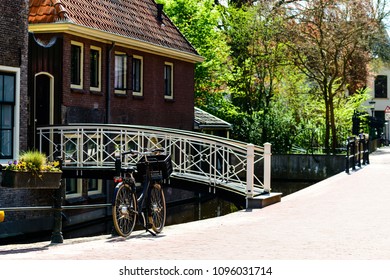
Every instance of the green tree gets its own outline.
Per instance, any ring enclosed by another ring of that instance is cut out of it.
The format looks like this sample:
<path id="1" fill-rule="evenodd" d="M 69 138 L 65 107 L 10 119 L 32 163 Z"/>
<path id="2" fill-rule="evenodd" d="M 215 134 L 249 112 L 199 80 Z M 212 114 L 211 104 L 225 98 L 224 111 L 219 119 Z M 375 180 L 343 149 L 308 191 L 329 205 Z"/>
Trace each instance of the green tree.
<path id="1" fill-rule="evenodd" d="M 325 149 L 329 152 L 335 152 L 338 142 L 338 128 L 335 111 L 336 107 L 345 96 L 349 84 L 355 76 L 358 83 L 362 83 L 367 76 L 367 66 L 370 60 L 370 41 L 380 28 L 378 20 L 374 16 L 372 12 L 373 7 L 370 1 L 362 0 L 351 1 L 345 0 L 312 0 L 310 1 L 300 1 L 285 6 L 283 11 L 290 20 L 285 26 L 285 39 L 295 56 L 295 63 L 307 77 L 315 83 L 314 87 L 322 97 L 325 109 L 324 125 L 325 129 Z M 356 91 L 357 85 L 352 88 Z M 363 74 L 358 77 L 358 73 Z"/>
<path id="2" fill-rule="evenodd" d="M 231 50 L 231 68 L 230 77 L 228 83 L 232 103 L 248 115 L 254 117 L 253 122 L 256 123 L 260 116 L 266 116 L 270 113 L 271 103 L 277 85 L 283 78 L 281 69 L 290 63 L 287 54 L 287 49 L 285 45 L 278 40 L 279 32 L 283 25 L 282 18 L 276 16 L 272 13 L 271 6 L 266 2 L 259 2 L 257 6 L 243 6 L 238 8 L 233 6 L 228 8 L 224 18 L 224 28 L 228 40 L 228 44 Z M 261 125 L 261 140 L 263 143 L 270 140 L 271 135 L 275 129 L 272 124 L 275 122 L 269 122 L 269 125 Z"/>
<path id="3" fill-rule="evenodd" d="M 204 57 L 204 62 L 196 65 L 195 74 L 195 104 L 200 107 L 206 108 L 210 102 L 213 103 L 220 98 L 221 94 L 225 89 L 225 84 L 229 60 L 229 52 L 224 33 L 219 29 L 221 14 L 221 6 L 215 4 L 214 0 L 160 0 L 159 2 L 164 4 L 164 10 L 167 14 L 191 44 L 196 48 L 200 55 Z"/>

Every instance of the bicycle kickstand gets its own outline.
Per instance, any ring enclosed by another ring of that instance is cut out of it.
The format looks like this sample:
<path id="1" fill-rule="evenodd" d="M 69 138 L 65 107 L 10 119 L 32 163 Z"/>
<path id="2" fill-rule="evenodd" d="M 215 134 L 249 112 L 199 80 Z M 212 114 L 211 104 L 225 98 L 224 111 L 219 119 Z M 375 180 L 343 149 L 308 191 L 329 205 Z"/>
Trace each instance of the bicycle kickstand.
<path id="1" fill-rule="evenodd" d="M 155 233 L 149 229 L 148 228 L 146 223 L 146 219 L 145 218 L 144 213 L 141 213 L 141 215 L 143 219 L 143 225 L 142 225 L 145 230 L 153 236 L 157 236 L 156 233 Z"/>

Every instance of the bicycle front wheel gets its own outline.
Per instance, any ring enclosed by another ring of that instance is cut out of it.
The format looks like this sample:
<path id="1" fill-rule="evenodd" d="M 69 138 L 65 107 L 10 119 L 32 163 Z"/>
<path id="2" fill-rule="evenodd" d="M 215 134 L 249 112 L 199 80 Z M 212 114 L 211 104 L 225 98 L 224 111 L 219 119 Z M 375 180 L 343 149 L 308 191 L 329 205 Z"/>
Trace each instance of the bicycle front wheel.
<path id="1" fill-rule="evenodd" d="M 135 193 L 131 191 L 131 187 L 127 184 L 123 184 L 117 189 L 115 197 L 114 204 L 112 208 L 112 214 L 113 218 L 114 226 L 117 232 L 120 236 L 127 237 L 130 235 L 134 228 L 136 222 L 137 214 L 137 203 Z"/>
<path id="2" fill-rule="evenodd" d="M 166 218 L 166 208 L 165 197 L 161 185 L 155 182 L 151 188 L 150 193 L 149 209 L 148 213 L 149 217 L 149 221 L 152 227 L 152 230 L 156 233 L 160 233 L 162 230 L 165 224 Z"/>

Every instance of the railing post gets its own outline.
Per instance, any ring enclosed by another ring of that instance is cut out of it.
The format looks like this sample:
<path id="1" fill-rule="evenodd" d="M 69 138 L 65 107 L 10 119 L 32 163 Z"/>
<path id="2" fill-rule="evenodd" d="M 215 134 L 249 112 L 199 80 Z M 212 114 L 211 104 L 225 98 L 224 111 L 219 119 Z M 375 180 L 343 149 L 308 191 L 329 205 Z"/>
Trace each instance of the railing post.
<path id="1" fill-rule="evenodd" d="M 356 170 L 356 137 L 351 138 L 353 139 L 353 143 L 351 145 L 351 155 L 353 155 L 352 158 L 352 170 Z"/>
<path id="2" fill-rule="evenodd" d="M 345 171 L 348 175 L 349 174 L 350 162 L 350 137 L 347 138 L 346 151 L 347 149 L 346 158 L 346 164 Z"/>
<path id="3" fill-rule="evenodd" d="M 65 196 L 65 185 L 61 179 L 60 183 L 59 188 L 58 188 L 54 190 L 53 201 L 54 217 L 53 230 L 51 238 L 51 243 L 54 244 L 63 243 L 62 226 L 62 202 Z M 60 159 L 60 166 L 62 170 L 62 159 Z"/>
<path id="4" fill-rule="evenodd" d="M 252 144 L 248 144 L 247 147 L 247 154 L 246 158 L 247 162 L 246 183 L 246 197 L 249 198 L 253 198 L 254 196 L 253 188 L 254 178 L 254 145 Z"/>
<path id="5" fill-rule="evenodd" d="M 269 143 L 265 143 L 264 146 L 264 183 L 263 181 L 264 186 L 264 190 L 266 193 L 270 193 L 271 191 L 271 154 L 272 156 L 271 149 L 271 144 Z"/>

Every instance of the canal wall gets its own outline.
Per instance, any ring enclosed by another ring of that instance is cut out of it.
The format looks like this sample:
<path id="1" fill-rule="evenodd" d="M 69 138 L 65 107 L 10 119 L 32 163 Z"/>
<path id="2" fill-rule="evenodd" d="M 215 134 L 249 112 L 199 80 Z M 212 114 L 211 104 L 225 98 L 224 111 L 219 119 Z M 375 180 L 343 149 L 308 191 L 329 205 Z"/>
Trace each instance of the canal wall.
<path id="1" fill-rule="evenodd" d="M 291 154 L 287 155 L 272 155 L 271 160 L 271 178 L 279 180 L 291 180 L 314 181 L 319 181 L 327 178 L 345 170 L 345 155 L 312 155 Z"/>

